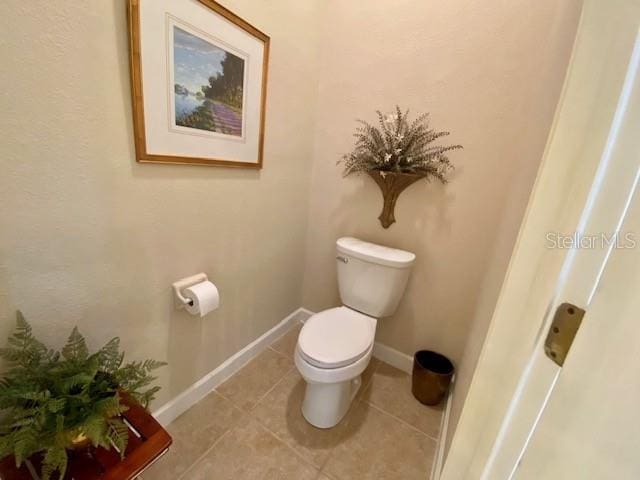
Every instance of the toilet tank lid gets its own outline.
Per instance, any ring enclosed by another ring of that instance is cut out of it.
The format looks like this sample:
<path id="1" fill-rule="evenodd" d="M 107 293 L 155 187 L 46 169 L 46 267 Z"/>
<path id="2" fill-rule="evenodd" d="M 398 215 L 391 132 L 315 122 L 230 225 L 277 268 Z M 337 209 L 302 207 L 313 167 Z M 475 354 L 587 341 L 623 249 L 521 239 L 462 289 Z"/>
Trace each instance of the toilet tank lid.
<path id="1" fill-rule="evenodd" d="M 406 268 L 412 265 L 416 258 L 415 254 L 410 252 L 363 241 L 353 237 L 342 237 L 337 240 L 337 250 L 342 253 L 373 263 L 399 268 Z"/>

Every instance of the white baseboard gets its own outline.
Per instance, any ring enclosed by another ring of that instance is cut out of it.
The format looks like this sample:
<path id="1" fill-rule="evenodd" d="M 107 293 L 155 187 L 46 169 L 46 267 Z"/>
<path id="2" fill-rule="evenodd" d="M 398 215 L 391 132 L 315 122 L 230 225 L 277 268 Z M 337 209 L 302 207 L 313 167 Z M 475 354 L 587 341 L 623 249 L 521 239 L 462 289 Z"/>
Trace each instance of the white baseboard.
<path id="1" fill-rule="evenodd" d="M 270 330 L 229 358 L 215 369 L 203 377 L 176 397 L 163 405 L 153 412 L 153 416 L 165 427 L 176 418 L 194 405 L 240 369 L 277 339 L 285 333 L 297 322 L 305 322 L 314 312 L 301 307 L 290 314 Z M 407 373 L 411 373 L 413 366 L 413 357 L 375 341 L 373 356 L 386 363 Z M 430 480 L 439 480 L 444 461 L 444 453 L 453 395 L 454 377 L 441 424 L 441 432 L 431 473 Z"/>
<path id="2" fill-rule="evenodd" d="M 168 425 L 176 418 L 194 405 L 227 379 L 234 374 L 277 339 L 289 330 L 294 322 L 305 322 L 314 312 L 304 308 L 299 308 L 284 319 L 260 337 L 229 358 L 215 369 L 196 382 L 176 397 L 163 405 L 153 412 L 154 417 L 164 426 Z M 414 358 L 376 341 L 374 345 L 373 356 L 407 373 L 411 373 Z"/>
<path id="3" fill-rule="evenodd" d="M 453 396 L 455 389 L 455 376 L 454 374 L 447 397 L 445 409 L 441 422 L 440 435 L 439 435 L 436 453 L 432 467 L 431 480 L 438 480 L 440 479 L 445 460 L 444 456 L 447 442 L 448 430 L 452 405 Z"/>
<path id="4" fill-rule="evenodd" d="M 300 319 L 302 320 L 299 320 L 303 323 L 311 316 L 315 313 L 303 307 L 302 307 L 297 310 L 297 311 L 300 315 L 302 317 L 303 314 L 304 316 L 305 317 Z"/>
<path id="5" fill-rule="evenodd" d="M 413 357 L 394 349 L 379 342 L 375 342 L 373 352 L 374 357 L 398 369 L 410 374 L 412 373 L 413 365 Z"/>
<path id="6" fill-rule="evenodd" d="M 229 358 L 219 366 L 192 385 L 176 397 L 163 405 L 153 412 L 153 416 L 164 426 L 168 425 L 176 418 L 194 405 L 227 379 L 238 371 L 246 364 L 265 349 L 278 338 L 288 331 L 294 323 L 306 320 L 312 314 L 307 309 L 299 308 L 285 318 L 275 326 L 257 339 Z"/>

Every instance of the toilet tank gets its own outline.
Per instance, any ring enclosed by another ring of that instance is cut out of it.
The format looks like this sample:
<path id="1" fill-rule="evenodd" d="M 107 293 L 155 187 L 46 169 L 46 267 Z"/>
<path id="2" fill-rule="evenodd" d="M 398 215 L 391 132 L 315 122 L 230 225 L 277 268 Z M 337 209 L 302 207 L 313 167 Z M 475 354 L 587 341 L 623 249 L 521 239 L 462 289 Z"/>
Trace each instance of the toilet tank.
<path id="1" fill-rule="evenodd" d="M 337 240 L 337 268 L 339 291 L 343 304 L 353 309 L 376 318 L 390 316 L 395 312 L 404 292 L 415 257 L 413 253 L 367 242 L 351 237 L 344 237 Z"/>

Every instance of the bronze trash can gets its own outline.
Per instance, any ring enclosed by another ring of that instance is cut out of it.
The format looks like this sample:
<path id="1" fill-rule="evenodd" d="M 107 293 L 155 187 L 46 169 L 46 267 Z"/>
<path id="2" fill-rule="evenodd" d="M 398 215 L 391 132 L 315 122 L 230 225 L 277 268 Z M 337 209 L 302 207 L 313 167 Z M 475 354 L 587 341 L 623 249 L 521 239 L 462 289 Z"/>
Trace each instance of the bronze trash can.
<path id="1" fill-rule="evenodd" d="M 415 353 L 414 358 L 412 380 L 412 392 L 417 400 L 426 405 L 436 406 L 442 401 L 448 390 L 454 371 L 454 367 L 451 361 L 444 356 L 432 351 L 422 350 Z"/>

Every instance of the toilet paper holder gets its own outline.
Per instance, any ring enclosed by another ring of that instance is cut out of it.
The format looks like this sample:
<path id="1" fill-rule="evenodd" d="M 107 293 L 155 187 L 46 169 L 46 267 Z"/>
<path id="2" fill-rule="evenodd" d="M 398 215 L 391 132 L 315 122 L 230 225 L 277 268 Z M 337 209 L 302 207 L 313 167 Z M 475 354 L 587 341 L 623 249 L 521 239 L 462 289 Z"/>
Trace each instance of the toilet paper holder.
<path id="1" fill-rule="evenodd" d="M 198 274 L 182 279 L 172 284 L 175 296 L 176 303 L 176 307 L 180 309 L 185 307 L 185 305 L 193 305 L 193 301 L 187 298 L 182 294 L 182 290 L 196 284 L 204 281 L 208 281 L 208 276 L 204 273 L 198 273 Z"/>

